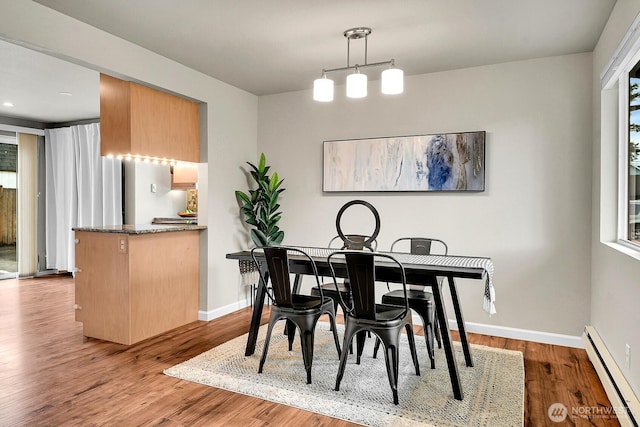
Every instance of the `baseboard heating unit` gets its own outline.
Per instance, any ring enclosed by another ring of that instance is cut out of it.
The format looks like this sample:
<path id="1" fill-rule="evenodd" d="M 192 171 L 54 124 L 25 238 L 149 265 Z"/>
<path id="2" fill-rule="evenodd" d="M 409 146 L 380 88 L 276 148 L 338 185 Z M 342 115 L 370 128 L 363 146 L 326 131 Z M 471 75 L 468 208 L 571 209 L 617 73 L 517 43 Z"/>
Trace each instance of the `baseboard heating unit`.
<path id="1" fill-rule="evenodd" d="M 637 427 L 640 420 L 640 403 L 637 397 L 603 342 L 594 327 L 590 326 L 586 326 L 582 338 L 589 358 L 595 369 L 615 412 L 618 420 L 623 427 Z"/>

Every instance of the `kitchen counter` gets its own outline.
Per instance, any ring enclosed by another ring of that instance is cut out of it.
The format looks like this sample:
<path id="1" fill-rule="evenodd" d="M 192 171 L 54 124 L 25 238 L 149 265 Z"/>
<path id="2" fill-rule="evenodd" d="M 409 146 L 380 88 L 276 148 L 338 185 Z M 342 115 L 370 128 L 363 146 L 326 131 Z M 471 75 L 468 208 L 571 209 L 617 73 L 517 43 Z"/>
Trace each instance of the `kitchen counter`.
<path id="1" fill-rule="evenodd" d="M 152 224 L 124 224 L 126 225 L 114 226 L 104 226 L 82 227 L 74 227 L 72 231 L 81 232 L 97 232 L 106 233 L 129 234 L 134 234 L 132 235 L 170 232 L 183 231 L 194 231 L 207 229 L 207 226 L 188 224 L 174 224 L 170 225 Z"/>
<path id="2" fill-rule="evenodd" d="M 154 225 L 149 224 L 105 227 L 75 227 L 75 245 L 76 269 L 75 276 L 76 320 L 83 323 L 83 335 L 126 345 L 130 345 L 198 320 L 199 298 L 199 287 L 200 239 L 205 226 L 183 225 Z"/>

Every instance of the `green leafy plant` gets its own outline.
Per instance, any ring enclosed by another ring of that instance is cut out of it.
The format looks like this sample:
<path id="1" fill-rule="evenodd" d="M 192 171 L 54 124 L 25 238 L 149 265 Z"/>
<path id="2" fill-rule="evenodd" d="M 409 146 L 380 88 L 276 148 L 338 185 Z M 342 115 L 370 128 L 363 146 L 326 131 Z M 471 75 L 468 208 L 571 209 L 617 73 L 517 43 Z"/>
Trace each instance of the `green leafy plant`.
<path id="1" fill-rule="evenodd" d="M 285 189 L 280 187 L 283 181 L 276 172 L 268 176 L 270 166 L 266 166 L 266 158 L 262 152 L 258 166 L 247 162 L 251 169 L 250 173 L 257 186 L 256 190 L 249 190 L 248 194 L 242 191 L 235 191 L 236 196 L 242 203 L 241 210 L 246 223 L 255 227 L 251 231 L 251 238 L 257 247 L 281 244 L 285 234 L 277 225 L 281 218 L 278 201 L 280 195 Z"/>

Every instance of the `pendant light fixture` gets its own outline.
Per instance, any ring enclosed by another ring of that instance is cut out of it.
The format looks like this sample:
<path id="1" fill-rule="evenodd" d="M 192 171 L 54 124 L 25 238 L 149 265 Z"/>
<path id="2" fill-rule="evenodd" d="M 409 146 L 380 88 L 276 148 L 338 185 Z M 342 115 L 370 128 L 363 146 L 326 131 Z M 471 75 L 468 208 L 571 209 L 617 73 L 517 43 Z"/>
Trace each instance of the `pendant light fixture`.
<path id="1" fill-rule="evenodd" d="M 346 79 L 346 93 L 347 97 L 354 98 L 362 98 L 367 96 L 367 86 L 368 80 L 367 75 L 360 73 L 359 67 L 356 66 L 354 73 L 348 75 Z"/>
<path id="2" fill-rule="evenodd" d="M 334 88 L 334 84 L 333 80 L 327 78 L 325 73 L 323 71 L 322 77 L 314 81 L 313 99 L 320 102 L 328 102 L 333 101 Z"/>
<path id="3" fill-rule="evenodd" d="M 392 95 L 403 93 L 403 71 L 395 67 L 395 63 L 394 59 L 387 61 L 372 63 L 367 63 L 368 37 L 372 32 L 371 28 L 365 27 L 357 27 L 346 30 L 343 34 L 347 41 L 347 66 L 330 69 L 323 69 L 321 78 L 314 80 L 313 99 L 320 102 L 328 102 L 333 101 L 334 82 L 327 77 L 327 73 L 342 71 L 354 71 L 346 77 L 346 96 L 352 98 L 362 98 L 367 96 L 367 90 L 368 78 L 366 74 L 361 73 L 361 69 L 371 67 L 387 65 L 389 68 L 383 71 L 381 75 L 381 91 L 383 94 Z M 350 65 L 350 44 L 351 40 L 361 39 L 364 38 L 364 64 L 360 64 Z"/>
<path id="4" fill-rule="evenodd" d="M 381 93 L 391 95 L 399 94 L 403 92 L 403 71 L 397 68 L 393 68 L 393 60 L 390 68 L 384 70 L 381 74 Z"/>

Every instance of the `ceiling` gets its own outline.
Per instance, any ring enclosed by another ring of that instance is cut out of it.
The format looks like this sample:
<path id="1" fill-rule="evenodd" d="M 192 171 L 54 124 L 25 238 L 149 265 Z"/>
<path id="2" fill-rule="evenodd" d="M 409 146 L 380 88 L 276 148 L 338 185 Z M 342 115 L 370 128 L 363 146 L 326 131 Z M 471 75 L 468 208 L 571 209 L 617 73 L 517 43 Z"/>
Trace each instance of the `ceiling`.
<path id="1" fill-rule="evenodd" d="M 95 71 L 7 42 L 0 40 L 0 116 L 16 117 L 46 123 L 58 123 L 99 117 L 99 73 Z M 4 106 L 3 102 L 13 102 L 13 107 Z"/>
<path id="2" fill-rule="evenodd" d="M 303 1 L 297 0 L 85 0 L 35 0 L 41 4 L 127 40 L 258 96 L 291 91 L 310 89 L 323 68 L 333 68 L 346 66 L 346 41 L 342 33 L 350 27 L 365 26 L 374 29 L 368 40 L 368 62 L 386 61 L 393 58 L 407 76 L 519 60 L 592 51 L 616 0 L 348 0 Z M 2 60 L 0 97 L 4 97 L 5 87 L 45 87 L 57 93 L 76 80 L 68 71 L 52 73 L 56 65 L 39 66 L 35 59 L 25 60 L 17 53 L 11 52 L 19 61 L 20 69 L 8 69 Z M 351 46 L 351 65 L 363 62 L 363 41 L 354 40 Z M 97 94 L 97 88 L 86 96 L 79 87 L 66 101 L 70 103 L 88 101 Z M 43 108 L 55 109 L 67 105 L 54 96 Z M 96 73 L 88 72 L 82 79 L 97 80 Z M 25 85 L 22 76 L 29 76 L 29 82 L 39 82 Z M 46 74 L 40 82 L 36 75 L 44 70 Z M 0 115 L 5 115 L 5 109 L 0 98 Z M 1 44 L 1 52 L 11 51 Z M 78 66 L 58 64 L 61 68 Z M 6 79 L 18 79 L 15 85 Z M 30 102 L 38 101 L 31 95 Z"/>

